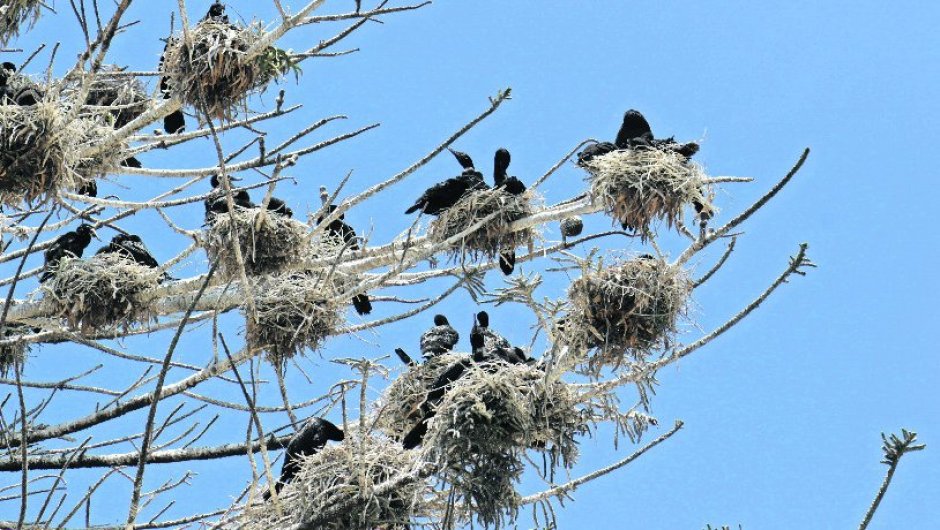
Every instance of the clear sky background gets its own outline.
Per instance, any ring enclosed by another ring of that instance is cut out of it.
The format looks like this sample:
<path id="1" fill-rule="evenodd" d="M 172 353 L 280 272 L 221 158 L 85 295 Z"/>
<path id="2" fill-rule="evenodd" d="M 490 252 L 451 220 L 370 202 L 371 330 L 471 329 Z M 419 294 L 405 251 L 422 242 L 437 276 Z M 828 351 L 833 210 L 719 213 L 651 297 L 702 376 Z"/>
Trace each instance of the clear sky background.
<path id="1" fill-rule="evenodd" d="M 513 99 L 456 144 L 489 170 L 492 151 L 503 145 L 513 152 L 512 173 L 530 182 L 586 137 L 612 140 L 626 108 L 642 110 L 658 135 L 703 141 L 698 159 L 712 175 L 755 176 L 755 183 L 724 185 L 718 196 L 718 224 L 733 217 L 783 176 L 806 146 L 813 150 L 803 170 L 775 200 L 746 224 L 731 262 L 696 295 L 686 342 L 724 322 L 766 287 L 804 240 L 818 268 L 782 287 L 760 310 L 708 347 L 661 372 L 652 412 L 662 422 L 645 440 L 658 436 L 680 418 L 687 424 L 680 433 L 627 468 L 581 488 L 560 513 L 560 528 L 702 529 L 707 523 L 748 529 L 855 528 L 883 478 L 879 432 L 915 429 L 928 450 L 905 457 L 871 529 L 940 529 L 940 423 L 936 316 L 938 239 L 935 231 L 937 184 L 935 153 L 940 130 L 938 5 L 929 2 L 811 1 L 516 2 L 439 0 L 420 11 L 385 17 L 385 25 L 371 24 L 344 43 L 361 51 L 341 58 L 307 60 L 300 85 L 287 82 L 288 102 L 304 103 L 303 110 L 266 128 L 276 139 L 324 116 L 341 113 L 350 118 L 317 136 L 317 140 L 373 122 L 382 122 L 376 131 L 308 158 L 291 171 L 299 182 L 277 187 L 297 213 L 318 208 L 317 186 L 334 185 L 351 169 L 350 194 L 408 167 L 482 109 L 500 88 L 513 87 Z M 313 386 L 292 373 L 292 398 L 320 394 L 339 375 L 326 358 L 387 355 L 398 344 L 417 352 L 417 335 L 431 323 L 424 315 L 355 340 L 337 340 L 303 363 L 318 376 Z M 427 186 L 456 172 L 454 161 L 441 156 L 404 183 L 351 211 L 346 220 L 383 243 L 413 221 L 400 213 Z M 148 0 L 133 7 L 131 17 L 146 21 L 128 30 L 111 60 L 138 69 L 155 68 L 174 2 Z M 199 472 L 168 517 L 223 504 L 248 470 L 243 458 L 185 466 Z M 46 348 L 30 359 L 26 376 L 42 381 L 96 362 L 93 355 L 70 348 Z M 213 163 L 210 142 L 140 157 L 148 167 L 201 167 Z M 635 449 L 600 436 L 584 440 L 576 474 L 617 460 Z M 186 241 L 151 230 L 156 216 L 141 215 L 121 225 L 141 233 L 160 260 L 183 249 Z M 42 21 L 22 45 L 53 39 L 80 40 L 66 1 L 56 3 L 62 17 Z M 549 203 L 582 191 L 582 173 L 569 164 L 543 187 Z M 126 175 L 105 188 L 126 198 L 147 197 L 168 184 Z M 110 501 L 96 503 L 97 518 L 125 521 L 127 483 L 113 482 Z M 529 339 L 517 309 L 491 309 L 495 327 L 519 343 Z M 462 292 L 440 306 L 467 339 L 472 309 Z M 312 26 L 294 32 L 280 44 L 300 51 L 333 34 Z M 228 13 L 274 20 L 267 2 L 233 0 Z M 206 331 L 184 340 L 183 359 L 205 361 Z M 242 419 L 221 424 L 207 442 L 238 439 L 246 425 Z M 166 341 L 135 339 L 125 345 L 161 357 Z M 78 399 L 50 412 L 59 421 L 90 410 Z M 610 250 L 645 251 L 639 242 L 620 238 L 603 243 Z M 196 204 L 180 218 L 189 229 L 200 226 L 202 205 Z M 662 247 L 675 258 L 685 245 L 677 236 L 665 236 Z M 567 282 L 554 275 L 545 294 L 560 297 Z M 177 276 L 205 270 L 204 255 L 198 255 Z M 231 314 L 224 324 L 236 344 L 241 317 Z M 353 1 L 327 1 L 324 12 L 347 12 Z M 600 213 L 587 220 L 588 229 L 605 230 L 610 221 Z M 0 502 L 0 519 L 15 518 L 16 505 Z M 273 107 L 273 90 L 255 104 L 256 109 Z M 708 270 L 714 251 L 696 261 L 699 271 Z M 210 1 L 187 2 L 200 17 Z M 497 271 L 486 278 L 494 288 L 503 282 Z M 278 403 L 277 388 L 268 388 L 267 403 Z M 74 55 L 62 53 L 57 67 L 64 68 Z M 377 307 L 376 317 L 396 312 L 397 308 Z M 155 469 L 147 483 L 155 486 L 163 475 Z M 554 223 L 545 237 L 558 238 Z"/>

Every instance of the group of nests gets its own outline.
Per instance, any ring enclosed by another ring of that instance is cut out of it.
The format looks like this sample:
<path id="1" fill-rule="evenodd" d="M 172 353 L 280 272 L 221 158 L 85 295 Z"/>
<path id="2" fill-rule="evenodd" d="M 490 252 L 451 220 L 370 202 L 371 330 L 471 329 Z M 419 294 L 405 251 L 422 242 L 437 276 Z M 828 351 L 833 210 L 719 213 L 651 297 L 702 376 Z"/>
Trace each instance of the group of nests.
<path id="1" fill-rule="evenodd" d="M 246 26 L 230 22 L 224 11 L 224 6 L 216 1 L 202 21 L 169 40 L 162 61 L 163 85 L 168 94 L 175 94 L 186 104 L 215 119 L 232 119 L 238 108 L 244 105 L 249 94 L 265 87 L 272 81 L 287 74 L 292 70 L 299 72 L 298 66 L 287 51 L 263 43 L 266 35 L 260 22 Z"/>
<path id="2" fill-rule="evenodd" d="M 710 218 L 714 212 L 703 169 L 689 159 L 699 150 L 696 143 L 679 144 L 672 139 L 655 139 L 647 120 L 637 111 L 631 110 L 626 113 L 615 143 L 598 143 L 579 154 L 579 164 L 588 171 L 591 197 L 626 230 L 638 233 L 645 238 L 651 223 L 658 219 L 665 219 L 669 227 L 673 226 L 681 218 L 683 207 L 691 205 L 702 220 Z"/>
<path id="3" fill-rule="evenodd" d="M 117 68 L 106 67 L 89 83 L 84 101 L 77 112 L 73 112 L 76 97 L 81 95 L 82 83 L 75 81 L 40 84 L 17 72 L 11 63 L 4 63 L 0 76 L 0 153 L 0 204 L 15 207 L 24 201 L 28 204 L 47 201 L 60 190 L 84 192 L 97 178 L 115 170 L 127 161 L 127 143 L 123 141 L 104 149 L 93 149 L 117 127 L 122 126 L 145 111 L 150 103 L 140 83 L 132 77 L 117 75 Z"/>
<path id="4" fill-rule="evenodd" d="M 507 174 L 510 158 L 509 150 L 500 148 L 494 156 L 493 188 L 486 184 L 481 173 L 475 169 L 472 159 L 465 153 L 451 151 L 464 169 L 461 175 L 446 180 L 426 190 L 405 213 L 418 211 L 438 217 L 431 223 L 427 238 L 440 244 L 457 237 L 449 246 L 449 250 L 454 258 L 469 257 L 474 260 L 481 256 L 493 259 L 498 257 L 501 270 L 508 275 L 513 272 L 515 264 L 515 249 L 520 246 L 531 246 L 534 234 L 531 228 L 514 231 L 509 226 L 514 222 L 532 213 L 531 192 L 527 193 L 524 184 L 516 178 Z"/>

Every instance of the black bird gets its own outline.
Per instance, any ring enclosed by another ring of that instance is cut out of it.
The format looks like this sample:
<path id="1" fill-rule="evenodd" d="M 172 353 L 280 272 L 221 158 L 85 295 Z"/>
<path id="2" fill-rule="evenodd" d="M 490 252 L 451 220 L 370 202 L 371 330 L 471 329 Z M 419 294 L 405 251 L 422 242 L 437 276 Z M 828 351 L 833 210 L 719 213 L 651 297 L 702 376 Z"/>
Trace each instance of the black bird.
<path id="1" fill-rule="evenodd" d="M 370 314 L 373 308 L 372 307 L 371 301 L 367 294 L 363 293 L 359 293 L 353 297 L 352 301 L 354 308 L 359 315 L 363 315 Z"/>
<path id="2" fill-rule="evenodd" d="M 643 115 L 638 111 L 634 109 L 630 109 L 625 113 L 622 124 L 618 132 L 615 142 L 616 147 L 622 149 L 627 149 L 632 148 L 638 145 L 650 145 L 653 140 L 653 135 L 650 125 Z"/>
<path id="3" fill-rule="evenodd" d="M 582 165 L 592 159 L 609 153 L 617 150 L 617 146 L 609 142 L 601 142 L 590 145 L 578 154 L 578 164 Z"/>
<path id="4" fill-rule="evenodd" d="M 164 131 L 169 134 L 175 134 L 185 130 L 185 117 L 181 109 L 177 109 L 163 118 Z M 164 100 L 171 99 L 171 90 L 167 76 L 165 73 L 160 79 L 160 89 Z M 160 59 L 158 68 L 161 72 L 164 66 L 166 53 L 170 45 L 173 41 L 172 38 L 167 40 L 164 49 Z"/>
<path id="5" fill-rule="evenodd" d="M 466 153 L 450 150 L 460 164 L 464 169 L 460 176 L 450 178 L 427 189 L 405 213 L 410 214 L 419 210 L 426 214 L 433 215 L 438 215 L 443 211 L 455 205 L 468 191 L 484 189 L 488 188 L 481 173 L 474 168 L 473 161 Z"/>
<path id="6" fill-rule="evenodd" d="M 268 210 L 285 217 L 291 218 L 293 214 L 292 210 L 287 206 L 286 202 L 280 199 L 275 197 L 271 197 L 267 205 L 267 210 Z"/>
<path id="7" fill-rule="evenodd" d="M 149 251 L 139 236 L 132 234 L 119 233 L 113 237 L 109 243 L 97 251 L 96 255 L 111 253 L 119 254 L 129 258 L 136 263 L 151 268 L 158 268 L 159 264 Z"/>
<path id="8" fill-rule="evenodd" d="M 395 352 L 399 359 L 406 365 L 410 367 L 418 366 L 418 363 L 411 358 L 402 348 L 395 348 Z"/>
<path id="9" fill-rule="evenodd" d="M 219 192 L 211 196 L 204 201 L 206 213 L 206 222 L 210 221 L 215 214 L 225 213 L 229 212 L 228 204 L 221 185 L 220 175 L 216 174 L 211 177 L 210 183 L 213 189 Z M 254 208 L 255 204 L 250 200 L 250 196 L 246 190 L 232 191 L 234 206 L 242 208 Z M 228 178 L 230 182 L 241 180 L 238 178 L 230 175 Z"/>
<path id="10" fill-rule="evenodd" d="M 286 449 L 285 456 L 279 481 L 275 485 L 274 490 L 279 493 L 285 485 L 291 481 L 300 469 L 303 458 L 318 453 L 330 440 L 340 442 L 344 440 L 345 436 L 344 432 L 334 424 L 320 417 L 312 417 L 305 424 L 301 431 L 291 438 Z M 270 496 L 270 489 L 263 494 L 263 499 L 267 500 Z"/>
<path id="11" fill-rule="evenodd" d="M 137 168 L 141 168 L 142 166 L 141 162 L 135 157 L 132 156 L 128 158 L 121 161 L 120 165 L 124 167 Z"/>
<path id="12" fill-rule="evenodd" d="M 475 315 L 475 320 L 471 332 L 471 340 L 475 336 L 481 336 L 483 342 L 479 343 L 479 347 L 473 350 L 475 357 L 479 354 L 485 356 L 485 353 L 496 348 L 510 348 L 511 346 L 508 340 L 499 334 L 489 328 L 490 319 L 487 312 L 481 311 Z"/>
<path id="13" fill-rule="evenodd" d="M 331 235 L 342 240 L 347 245 L 350 250 L 360 250 L 359 239 L 355 231 L 351 226 L 344 222 L 345 214 L 341 214 L 328 224 L 325 229 Z M 321 224 L 327 216 L 336 211 L 338 205 L 332 204 L 328 207 L 327 213 L 318 217 L 317 223 Z"/>
<path id="14" fill-rule="evenodd" d="M 410 450 L 421 444 L 428 429 L 428 423 L 434 416 L 444 396 L 456 381 L 461 378 L 474 361 L 468 357 L 453 364 L 439 376 L 428 388 L 428 393 L 426 399 L 420 406 L 417 412 L 419 420 L 415 425 L 405 436 L 402 440 L 403 447 Z"/>
<path id="15" fill-rule="evenodd" d="M 91 225 L 83 223 L 75 230 L 66 233 L 54 240 L 51 247 L 44 252 L 44 271 L 40 277 L 39 281 L 44 282 L 50 278 L 53 274 L 53 270 L 64 257 L 69 256 L 77 258 L 82 257 L 84 250 L 90 243 L 93 236 L 95 236 L 95 231 Z"/>
<path id="16" fill-rule="evenodd" d="M 517 177 L 508 175 L 507 171 L 510 164 L 511 158 L 509 151 L 504 148 L 499 148 L 494 155 L 494 187 L 503 189 L 513 195 L 520 195 L 526 191 L 526 187 Z"/>
<path id="17" fill-rule="evenodd" d="M 42 91 L 35 87 L 28 86 L 20 89 L 15 95 L 14 100 L 17 105 L 24 106 L 32 106 L 38 104 L 39 101 L 43 99 L 44 95 Z"/>
<path id="18" fill-rule="evenodd" d="M 420 338 L 420 347 L 422 354 L 425 358 L 431 358 L 453 350 L 459 340 L 459 334 L 449 323 L 448 319 L 443 315 L 439 314 L 434 316 L 434 327 L 423 333 Z"/>
<path id="19" fill-rule="evenodd" d="M 691 158 L 699 149 L 699 145 L 694 142 L 683 144 L 676 142 L 673 137 L 662 139 L 655 139 L 648 122 L 639 111 L 632 109 L 626 112 L 614 144 L 603 142 L 592 145 L 578 154 L 578 163 L 582 165 L 593 158 L 621 149 L 630 149 L 649 148 L 674 152 L 686 158 Z"/>
<path id="20" fill-rule="evenodd" d="M 229 23 L 229 19 L 225 12 L 225 5 L 217 1 L 212 4 L 203 20 L 207 20 L 220 23 Z"/>
<path id="21" fill-rule="evenodd" d="M 16 73 L 16 65 L 11 62 L 3 62 L 0 66 L 0 104 L 4 105 L 6 104 L 13 103 L 15 94 L 13 92 L 8 86 L 9 78 Z"/>
<path id="22" fill-rule="evenodd" d="M 581 234 L 583 230 L 583 221 L 579 216 L 574 216 L 563 219 L 560 224 L 562 234 L 563 238 L 571 237 L 575 237 Z"/>
<path id="23" fill-rule="evenodd" d="M 77 191 L 78 194 L 83 195 L 90 197 L 97 197 L 97 185 L 96 180 L 92 179 L 92 180 L 87 181 L 80 186 Z"/>

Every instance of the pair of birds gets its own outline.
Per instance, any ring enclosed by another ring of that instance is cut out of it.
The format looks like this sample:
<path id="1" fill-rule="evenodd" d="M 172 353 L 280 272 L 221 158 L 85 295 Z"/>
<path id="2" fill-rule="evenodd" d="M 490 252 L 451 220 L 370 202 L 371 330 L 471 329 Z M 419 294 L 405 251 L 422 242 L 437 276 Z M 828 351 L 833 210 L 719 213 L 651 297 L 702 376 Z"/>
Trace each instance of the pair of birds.
<path id="1" fill-rule="evenodd" d="M 186 127 L 185 116 L 181 109 L 178 109 L 164 117 L 163 121 L 164 127 L 164 131 L 169 134 L 175 134 L 184 132 Z M 215 1 L 210 7 L 202 21 L 210 21 L 227 24 L 229 23 L 229 19 L 225 12 L 225 6 L 221 2 Z M 160 80 L 160 90 L 163 95 L 164 100 L 171 99 L 171 89 L 167 77 L 164 75 Z M 165 62 L 165 55 L 172 41 L 168 39 L 159 63 L 159 70 L 163 71 L 163 66 Z"/>
<path id="2" fill-rule="evenodd" d="M 98 238 L 95 231 L 91 224 L 83 223 L 75 231 L 70 231 L 55 239 L 52 244 L 44 253 L 44 270 L 39 279 L 41 283 L 51 278 L 57 265 L 64 257 L 82 258 L 85 249 L 91 242 L 92 237 Z M 123 255 L 138 264 L 152 268 L 158 268 L 159 264 L 149 251 L 139 236 L 126 233 L 119 233 L 113 237 L 111 241 L 97 251 L 96 255 L 112 253 Z M 162 279 L 171 279 L 165 272 Z"/>
<path id="3" fill-rule="evenodd" d="M 43 93 L 37 87 L 31 86 L 25 86 L 15 91 L 9 86 L 9 82 L 12 76 L 17 75 L 17 68 L 15 64 L 11 62 L 3 62 L 0 66 L 0 105 L 10 105 L 29 106 L 36 105 L 43 97 Z"/>
<path id="4" fill-rule="evenodd" d="M 419 211 L 431 215 L 439 215 L 456 204 L 463 196 L 474 191 L 489 189 L 480 172 L 476 170 L 470 155 L 449 149 L 464 170 L 460 175 L 450 178 L 427 189 L 404 213 L 409 214 Z M 494 155 L 493 187 L 502 189 L 512 195 L 521 195 L 526 191 L 526 187 L 518 178 L 507 174 L 511 159 L 510 152 L 504 148 L 499 148 Z M 515 250 L 507 250 L 500 253 L 499 266 L 504 274 L 509 275 L 515 270 Z"/>
<path id="5" fill-rule="evenodd" d="M 509 341 L 489 327 L 489 315 L 485 312 L 474 314 L 474 324 L 469 335 L 473 354 L 450 365 L 428 388 L 427 397 L 415 411 L 415 416 L 418 420 L 416 424 L 405 436 L 402 441 L 404 449 L 412 449 L 421 444 L 428 429 L 428 423 L 434 416 L 447 391 L 458 380 L 476 363 L 490 371 L 498 370 L 507 364 L 535 364 L 535 360 L 527 356 L 521 348 L 512 346 Z M 423 334 L 420 343 L 423 356 L 428 359 L 452 350 L 459 340 L 459 335 L 443 315 L 435 315 L 435 326 Z M 400 348 L 396 348 L 396 353 L 402 361 L 411 366 L 418 364 Z"/>
<path id="6" fill-rule="evenodd" d="M 336 425 L 321 417 L 312 417 L 306 422 L 301 430 L 289 440 L 286 450 L 279 479 L 274 488 L 278 494 L 285 485 L 291 482 L 299 471 L 304 458 L 315 454 L 325 447 L 328 441 L 342 442 L 345 438 L 345 433 Z M 266 490 L 263 495 L 264 501 L 270 498 L 270 490 Z"/>

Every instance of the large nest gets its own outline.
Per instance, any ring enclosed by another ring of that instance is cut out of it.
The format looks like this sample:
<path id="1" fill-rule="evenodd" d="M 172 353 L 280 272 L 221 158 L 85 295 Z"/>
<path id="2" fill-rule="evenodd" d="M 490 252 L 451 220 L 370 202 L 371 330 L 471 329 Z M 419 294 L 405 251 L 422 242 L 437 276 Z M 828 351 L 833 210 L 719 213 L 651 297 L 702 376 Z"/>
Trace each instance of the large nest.
<path id="1" fill-rule="evenodd" d="M 249 59 L 247 52 L 263 38 L 265 34 L 260 24 L 255 23 L 247 27 L 205 19 L 187 31 L 193 46 L 188 46 L 183 36 L 177 36 L 172 39 L 164 55 L 163 72 L 171 88 L 184 102 L 200 110 L 204 109 L 211 118 L 224 119 L 233 119 L 238 107 L 243 106 L 250 93 L 263 88 L 271 81 L 298 68 L 288 53 L 270 45 Z"/>
<path id="2" fill-rule="evenodd" d="M 121 70 L 116 67 L 109 65 L 102 68 L 92 81 L 85 103 L 93 113 L 105 115 L 114 128 L 120 128 L 126 125 L 146 111 L 151 103 L 151 99 L 148 95 L 143 83 L 136 77 L 128 75 L 117 75 Z"/>
<path id="3" fill-rule="evenodd" d="M 592 197 L 603 205 L 605 211 L 624 227 L 644 235 L 654 219 L 665 219 L 671 228 L 680 217 L 684 205 L 696 205 L 708 211 L 712 210 L 702 168 L 678 153 L 656 149 L 638 149 L 634 150 L 619 150 L 595 157 L 581 164 L 588 170 Z"/>
<path id="4" fill-rule="evenodd" d="M 22 26 L 25 24 L 27 29 L 31 28 L 34 23 L 38 20 L 43 4 L 42 0 L 4 0 L 0 9 L 0 45 L 5 45 L 13 38 L 19 35 Z"/>
<path id="5" fill-rule="evenodd" d="M 421 404 L 425 401 L 430 386 L 453 364 L 467 358 L 466 354 L 446 353 L 429 358 L 424 362 L 410 368 L 399 376 L 387 387 L 377 405 L 377 416 L 375 426 L 390 437 L 401 440 L 416 424 L 420 418 L 417 413 Z"/>
<path id="6" fill-rule="evenodd" d="M 260 278 L 253 282 L 253 304 L 255 312 L 251 314 L 250 306 L 246 305 L 246 340 L 249 347 L 266 350 L 269 361 L 281 370 L 288 359 L 308 348 L 315 350 L 344 323 L 344 303 L 335 301 L 336 296 L 341 293 L 348 283 L 335 272 L 328 277 L 325 271 L 305 271 L 301 272 L 291 272 Z"/>
<path id="7" fill-rule="evenodd" d="M 29 343 L 21 340 L 15 340 L 21 336 L 27 334 L 29 331 L 27 327 L 22 325 L 11 323 L 6 323 L 0 331 L 0 348 L 0 376 L 7 377 L 11 369 L 17 364 L 22 365 L 26 358 L 29 348 Z"/>
<path id="8" fill-rule="evenodd" d="M 147 291 L 157 287 L 162 275 L 159 270 L 139 264 L 120 254 L 106 253 L 84 260 L 66 257 L 61 260 L 52 272 L 52 276 L 42 286 L 45 301 L 54 316 L 65 319 L 71 327 L 79 329 L 84 333 L 104 329 L 115 324 L 125 331 L 137 323 L 148 323 L 156 317 L 151 310 L 152 299 L 146 295 Z"/>
<path id="9" fill-rule="evenodd" d="M 556 333 L 565 342 L 580 351 L 597 348 L 598 352 L 589 360 L 593 366 L 618 365 L 625 354 L 632 352 L 638 356 L 666 341 L 676 333 L 679 316 L 684 314 L 691 291 L 691 282 L 682 267 L 671 265 L 664 260 L 644 256 L 601 269 L 586 269 L 582 277 L 571 283 L 568 292 L 570 309 Z"/>
<path id="10" fill-rule="evenodd" d="M 481 525 L 501 526 L 504 516 L 515 518 L 518 496 L 514 486 L 523 472 L 522 452 L 528 448 L 548 451 L 553 469 L 558 463 L 570 468 L 578 454 L 575 435 L 588 431 L 588 413 L 580 406 L 577 393 L 565 382 L 547 380 L 543 371 L 537 367 L 499 363 L 492 365 L 473 365 L 446 394 L 430 424 L 423 444 L 442 467 L 442 479 L 452 487 L 456 498 L 462 500 L 464 512 L 475 514 Z"/>
<path id="11" fill-rule="evenodd" d="M 75 190 L 81 188 L 85 183 L 117 167 L 125 157 L 122 153 L 127 144 L 120 144 L 91 157 L 81 155 L 88 149 L 111 132 L 111 128 L 99 119 L 78 118 L 67 121 L 67 110 L 55 101 L 44 100 L 32 106 L 0 105 L 0 204 L 15 206 L 24 201 L 29 204 L 49 199 L 58 189 Z"/>
<path id="12" fill-rule="evenodd" d="M 514 232 L 509 230 L 509 224 L 531 214 L 532 210 L 528 193 L 513 195 L 500 188 L 489 189 L 472 191 L 466 194 L 452 207 L 444 211 L 430 224 L 428 236 L 431 241 L 442 242 L 466 230 L 470 227 L 492 215 L 498 213 L 490 219 L 485 221 L 481 227 L 473 231 L 454 244 L 451 249 L 454 256 L 470 256 L 473 260 L 482 255 L 492 259 L 498 256 L 502 251 L 514 249 L 519 246 L 531 244 L 534 236 L 533 230 L 529 228 Z"/>
<path id="13" fill-rule="evenodd" d="M 233 226 L 237 232 L 239 246 L 245 267 L 245 272 L 249 275 L 260 275 L 279 272 L 299 263 L 311 253 L 308 239 L 309 227 L 303 223 L 259 208 L 236 208 L 234 212 L 215 214 L 209 222 L 209 227 L 204 236 L 205 247 L 211 260 L 219 259 L 219 271 L 221 276 L 228 279 L 239 277 L 240 270 L 236 254 L 233 249 L 230 232 Z"/>
<path id="14" fill-rule="evenodd" d="M 317 524 L 315 528 L 323 530 L 347 530 L 402 529 L 415 518 L 425 517 L 430 513 L 427 481 L 419 477 L 423 463 L 416 452 L 404 450 L 398 442 L 380 436 L 367 436 L 364 440 L 358 436 L 347 436 L 345 443 L 327 446 L 314 455 L 305 458 L 298 473 L 279 495 L 280 514 L 272 501 L 248 509 L 245 514 L 246 530 L 266 530 L 272 528 L 286 528 L 315 520 L 339 506 L 351 504 L 352 508 L 347 509 Z M 415 477 L 399 481 L 395 487 L 376 489 L 383 484 L 406 476 Z"/>

